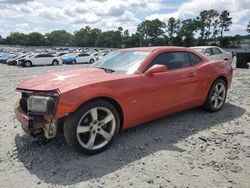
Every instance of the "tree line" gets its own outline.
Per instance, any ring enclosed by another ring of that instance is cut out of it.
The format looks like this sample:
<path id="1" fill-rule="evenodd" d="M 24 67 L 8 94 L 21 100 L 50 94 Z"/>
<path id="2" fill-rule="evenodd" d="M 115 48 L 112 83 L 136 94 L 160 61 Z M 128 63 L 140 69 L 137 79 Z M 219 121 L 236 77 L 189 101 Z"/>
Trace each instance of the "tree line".
<path id="1" fill-rule="evenodd" d="M 150 20 L 146 20 L 139 24 L 135 33 L 130 34 L 128 30 L 120 27 L 117 30 L 103 31 L 97 28 L 92 28 L 88 26 L 77 31 L 72 34 L 64 30 L 57 30 L 44 34 L 44 35 L 38 32 L 33 32 L 26 34 L 18 32 L 14 32 L 5 38 L 0 37 L 0 43 L 8 45 L 35 46 L 66 46 L 89 47 L 107 47 L 118 48 L 125 47 L 148 46 L 170 45 L 183 46 L 208 45 L 209 44 L 219 45 L 223 47 L 234 46 L 237 44 L 237 40 L 239 36 L 232 37 L 224 36 L 225 32 L 229 31 L 232 24 L 232 18 L 227 10 L 220 12 L 212 9 L 210 10 L 204 10 L 195 18 L 183 20 L 173 18 L 171 16 L 166 23 L 158 19 Z M 250 34 L 250 21 L 246 29 Z"/>

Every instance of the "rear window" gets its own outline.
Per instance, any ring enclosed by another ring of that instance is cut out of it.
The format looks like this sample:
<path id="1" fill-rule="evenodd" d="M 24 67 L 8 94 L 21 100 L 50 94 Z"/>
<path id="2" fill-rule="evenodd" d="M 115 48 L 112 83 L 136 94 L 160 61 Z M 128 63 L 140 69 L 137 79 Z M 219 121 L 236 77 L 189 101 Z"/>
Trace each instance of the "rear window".
<path id="1" fill-rule="evenodd" d="M 201 58 L 195 54 L 190 52 L 188 53 L 191 64 L 191 65 L 195 65 L 203 61 L 202 58 Z"/>

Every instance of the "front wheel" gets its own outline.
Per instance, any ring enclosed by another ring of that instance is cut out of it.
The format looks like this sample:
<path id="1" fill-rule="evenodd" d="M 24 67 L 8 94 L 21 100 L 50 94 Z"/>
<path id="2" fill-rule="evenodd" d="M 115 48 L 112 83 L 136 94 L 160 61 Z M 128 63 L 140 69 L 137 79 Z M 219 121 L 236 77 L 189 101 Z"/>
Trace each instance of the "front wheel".
<path id="1" fill-rule="evenodd" d="M 90 59 L 89 63 L 91 64 L 94 63 L 94 59 Z"/>
<path id="2" fill-rule="evenodd" d="M 217 79 L 212 85 L 210 89 L 205 103 L 203 107 L 204 107 L 204 109 L 212 112 L 216 112 L 220 110 L 224 104 L 226 99 L 227 91 L 227 86 L 225 81 L 221 79 Z"/>
<path id="3" fill-rule="evenodd" d="M 119 115 L 115 107 L 110 103 L 106 101 L 102 100 L 98 100 L 87 104 L 83 106 L 78 110 L 67 118 L 64 125 L 64 134 L 65 138 L 69 145 L 71 145 L 76 151 L 91 155 L 91 154 L 95 154 L 103 151 L 110 145 L 117 135 L 120 129 L 120 120 Z"/>
<path id="4" fill-rule="evenodd" d="M 31 67 L 32 66 L 32 62 L 30 61 L 26 61 L 24 64 L 25 67 Z"/>

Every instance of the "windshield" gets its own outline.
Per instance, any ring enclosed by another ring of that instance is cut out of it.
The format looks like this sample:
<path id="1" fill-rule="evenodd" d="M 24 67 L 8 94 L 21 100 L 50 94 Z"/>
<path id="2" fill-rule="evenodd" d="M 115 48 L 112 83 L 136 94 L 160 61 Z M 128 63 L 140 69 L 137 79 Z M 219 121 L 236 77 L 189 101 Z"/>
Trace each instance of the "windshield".
<path id="1" fill-rule="evenodd" d="M 129 74 L 133 74 L 148 56 L 151 53 L 147 51 L 134 51 L 130 50 L 132 51 L 116 51 L 111 53 L 99 60 L 90 66 L 93 67 L 107 69 L 109 69 L 113 71 L 113 72 L 117 72 Z"/>

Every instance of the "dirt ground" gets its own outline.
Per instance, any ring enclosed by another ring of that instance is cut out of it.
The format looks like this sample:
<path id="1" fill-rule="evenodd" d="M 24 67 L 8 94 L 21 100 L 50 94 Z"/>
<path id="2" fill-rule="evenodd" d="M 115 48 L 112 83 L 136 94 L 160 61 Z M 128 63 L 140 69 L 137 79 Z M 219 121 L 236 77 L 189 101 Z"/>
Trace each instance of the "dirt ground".
<path id="1" fill-rule="evenodd" d="M 234 74 L 232 87 L 229 91 L 227 101 L 222 111 L 215 113 L 208 113 L 198 108 L 186 111 L 147 123 L 138 127 L 122 132 L 117 140 L 103 153 L 92 156 L 79 155 L 68 146 L 62 138 L 57 138 L 47 143 L 40 142 L 24 134 L 14 115 L 13 108 L 14 104 L 20 97 L 20 93 L 15 92 L 15 87 L 21 80 L 32 75 L 47 72 L 81 68 L 85 65 L 66 65 L 55 67 L 42 67 L 22 68 L 0 64 L 0 173 L 0 187 L 17 187 L 21 188 L 32 187 L 132 187 L 140 188 L 155 187 L 221 187 L 236 187 L 245 188 L 250 187 L 250 69 L 237 69 Z"/>

